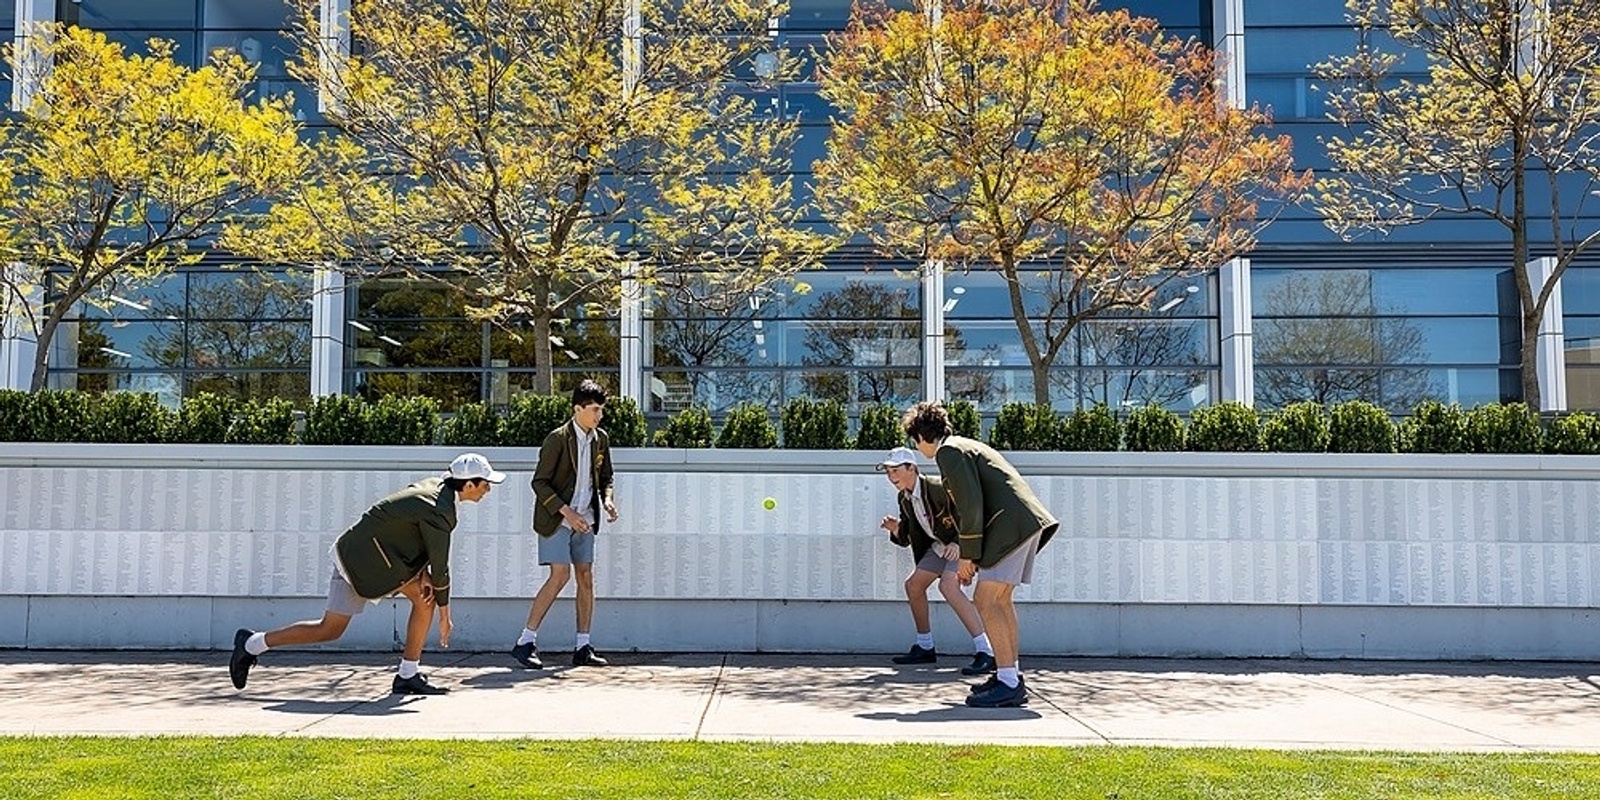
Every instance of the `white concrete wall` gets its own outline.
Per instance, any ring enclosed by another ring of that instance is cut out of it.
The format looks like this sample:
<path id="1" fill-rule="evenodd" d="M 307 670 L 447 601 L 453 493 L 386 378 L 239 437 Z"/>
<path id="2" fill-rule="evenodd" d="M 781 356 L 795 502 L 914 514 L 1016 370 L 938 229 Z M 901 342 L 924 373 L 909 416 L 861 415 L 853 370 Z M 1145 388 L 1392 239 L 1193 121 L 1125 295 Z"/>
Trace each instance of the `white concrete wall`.
<path id="1" fill-rule="evenodd" d="M 1592 625 L 1600 556 L 1600 457 L 1335 455 L 1017 454 L 1014 460 L 1065 525 L 1041 556 L 1035 584 L 1018 589 L 1027 654 L 1413 657 L 1598 658 L 1600 643 Z M 328 576 L 327 546 L 371 501 L 448 462 L 449 448 L 381 448 L 47 445 L 0 443 L 0 647 L 207 647 L 224 646 L 236 626 L 264 627 L 319 614 Z M 651 450 L 619 450 L 617 499 L 624 519 L 598 539 L 596 642 L 611 649 L 892 651 L 905 647 L 911 630 L 901 588 L 910 557 L 886 543 L 875 521 L 893 509 L 891 488 L 871 467 L 877 453 Z M 461 515 L 452 563 L 458 648 L 499 650 L 520 629 L 528 598 L 542 579 L 528 522 L 535 451 L 506 449 L 488 453 L 513 479 Z M 405 610 L 388 601 L 359 618 L 342 646 L 391 648 Z M 960 626 L 940 607 L 934 616 L 942 650 L 968 651 Z M 560 648 L 571 630 L 571 607 L 563 602 L 545 625 L 549 646 Z"/>

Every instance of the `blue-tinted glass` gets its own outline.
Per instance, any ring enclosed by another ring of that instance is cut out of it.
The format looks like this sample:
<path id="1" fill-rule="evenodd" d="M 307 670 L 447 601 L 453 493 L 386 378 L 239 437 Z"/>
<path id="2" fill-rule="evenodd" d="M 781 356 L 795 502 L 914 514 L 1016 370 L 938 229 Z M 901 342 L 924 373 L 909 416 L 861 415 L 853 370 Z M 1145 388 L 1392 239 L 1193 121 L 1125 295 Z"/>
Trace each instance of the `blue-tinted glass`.
<path id="1" fill-rule="evenodd" d="M 1561 281 L 1561 291 L 1563 312 L 1568 315 L 1600 314 L 1600 268 L 1588 267 L 1573 267 L 1564 272 Z"/>
<path id="2" fill-rule="evenodd" d="M 122 45 L 124 53 L 128 55 L 150 55 L 149 40 L 158 39 L 169 41 L 175 44 L 174 59 L 177 63 L 191 67 L 199 66 L 202 58 L 197 42 L 195 31 L 191 30 L 106 30 L 108 40 Z"/>
<path id="3" fill-rule="evenodd" d="M 1506 270 L 1488 269 L 1373 269 L 1373 294 L 1379 313 L 1402 314 L 1494 314 L 1503 312 L 1498 283 Z"/>
<path id="4" fill-rule="evenodd" d="M 197 0 L 94 0 L 75 0 L 64 4 L 63 20 L 99 30 L 123 29 L 194 28 L 197 24 Z"/>
<path id="5" fill-rule="evenodd" d="M 1033 403 L 1035 399 L 1032 373 L 1026 369 L 948 369 L 945 378 L 947 396 L 952 399 L 969 401 L 975 404 L 980 412 L 995 413 L 1006 403 L 1015 402 Z"/>
<path id="6" fill-rule="evenodd" d="M 1346 0 L 1296 0 L 1289 2 L 1282 0 L 1243 0 L 1243 14 L 1246 27 L 1266 26 L 1346 25 Z"/>
<path id="7" fill-rule="evenodd" d="M 1355 30 L 1338 28 L 1280 28 L 1250 30 L 1246 42 L 1248 56 L 1247 69 L 1253 81 L 1255 75 L 1309 75 L 1315 64 L 1327 61 L 1332 57 L 1353 54 L 1359 41 Z"/>
<path id="8" fill-rule="evenodd" d="M 1074 340 L 1078 364 L 1087 365 L 1155 367 L 1216 364 L 1217 360 L 1215 349 L 1216 336 L 1211 323 L 1198 321 L 1171 322 L 1148 320 L 1123 320 L 1119 321 L 1091 321 L 1081 325 Z"/>
<path id="9" fill-rule="evenodd" d="M 1021 343 L 1016 325 L 1009 321 L 962 321 L 947 322 L 945 340 L 946 363 L 951 366 L 982 366 L 989 367 L 1012 366 L 1027 366 L 1030 361 Z"/>
<path id="10" fill-rule="evenodd" d="M 765 320 L 749 320 L 727 317 L 696 318 L 692 319 L 655 317 L 650 324 L 651 364 L 658 367 L 731 367 L 774 366 L 781 363 L 791 322 Z"/>
<path id="11" fill-rule="evenodd" d="M 1217 371 L 1204 369 L 1186 370 L 1143 369 L 1139 370 L 1084 370 L 1071 373 L 1066 379 L 1076 384 L 1076 394 L 1082 407 L 1103 404 L 1114 410 L 1125 410 L 1148 406 L 1159 406 L 1183 413 L 1197 407 L 1210 405 L 1215 397 L 1219 377 Z"/>
<path id="12" fill-rule="evenodd" d="M 1378 323 L 1379 347 L 1383 363 L 1396 364 L 1412 363 L 1453 364 L 1498 364 L 1501 359 L 1500 320 L 1493 318 L 1439 318 L 1414 317 L 1381 319 Z"/>
<path id="13" fill-rule="evenodd" d="M 1254 373 L 1255 401 L 1261 408 L 1279 408 L 1296 402 L 1309 401 L 1327 404 L 1356 400 L 1379 403 L 1381 395 L 1380 386 L 1381 371 L 1377 369 L 1313 367 L 1299 368 L 1257 368 Z"/>
<path id="14" fill-rule="evenodd" d="M 705 407 L 715 416 L 723 415 L 732 407 L 743 402 L 756 402 L 771 408 L 780 407 L 783 396 L 783 376 L 779 371 L 725 370 L 658 370 L 645 373 L 650 395 L 648 412 L 659 414 L 674 414 L 692 404 Z"/>
<path id="15" fill-rule="evenodd" d="M 865 273 L 841 269 L 803 273 L 796 277 L 809 287 L 809 292 L 783 288 L 761 309 L 762 314 L 786 317 L 822 317 L 832 319 L 920 319 L 921 284 L 914 272 L 896 273 L 889 264 L 884 264 L 880 269 Z"/>
<path id="16" fill-rule="evenodd" d="M 1315 317 L 1365 315 L 1373 312 L 1371 277 L 1367 270 L 1273 269 L 1255 269 L 1251 275 L 1253 311 L 1257 318 L 1280 316 L 1308 316 Z"/>
<path id="17" fill-rule="evenodd" d="M 920 322 L 914 321 L 882 322 L 866 319 L 814 319 L 790 323 L 785 364 L 813 366 L 858 367 L 915 367 L 921 364 Z"/>
<path id="18" fill-rule="evenodd" d="M 187 334 L 188 354 L 184 366 L 201 369 L 232 369 L 252 367 L 308 368 L 311 362 L 311 326 L 309 321 L 286 321 L 248 318 L 223 320 L 219 319 L 190 321 Z"/>
<path id="19" fill-rule="evenodd" d="M 284 0 L 204 0 L 203 23 L 206 29 L 248 29 L 277 31 L 287 29 L 293 12 L 290 4 Z"/>
<path id="20" fill-rule="evenodd" d="M 1211 0 L 1107 0 L 1100 5 L 1103 10 L 1126 9 L 1135 16 L 1154 18 L 1166 28 L 1197 28 L 1209 26 L 1211 21 Z"/>
<path id="21" fill-rule="evenodd" d="M 1426 369 L 1384 370 L 1381 377 L 1381 392 L 1379 405 L 1394 412 L 1404 412 L 1424 400 L 1434 400 L 1445 403 L 1456 403 L 1468 408 L 1487 403 L 1497 403 L 1509 399 L 1504 394 L 1505 377 L 1516 374 L 1514 370 L 1503 370 L 1474 368 L 1435 368 Z"/>
<path id="22" fill-rule="evenodd" d="M 236 319 L 309 319 L 311 314 L 311 284 L 309 275 L 301 272 L 272 272 L 242 269 L 220 272 L 188 272 L 188 313 L 189 318 Z"/>
<path id="23" fill-rule="evenodd" d="M 820 370 L 793 370 L 784 372 L 784 400 L 799 397 L 838 401 L 850 412 L 858 413 L 862 404 L 885 403 L 902 408 L 921 399 L 920 373 L 914 370 Z"/>
<path id="24" fill-rule="evenodd" d="M 100 365 L 112 368 L 181 368 L 185 363 L 184 323 L 175 321 L 141 322 L 99 320 L 80 323 L 78 333 L 80 367 Z"/>
<path id="25" fill-rule="evenodd" d="M 844 29 L 849 21 L 853 0 L 789 0 L 789 14 L 784 16 L 780 24 L 785 31 L 831 31 Z M 899 10 L 911 10 L 915 8 L 915 0 L 891 0 L 887 4 L 889 8 Z"/>
<path id="26" fill-rule="evenodd" d="M 1377 319 L 1356 317 L 1292 317 L 1271 319 L 1258 319 L 1255 324 L 1255 361 L 1260 366 L 1303 365 L 1321 367 L 1333 367 L 1382 363 L 1384 348 Z"/>

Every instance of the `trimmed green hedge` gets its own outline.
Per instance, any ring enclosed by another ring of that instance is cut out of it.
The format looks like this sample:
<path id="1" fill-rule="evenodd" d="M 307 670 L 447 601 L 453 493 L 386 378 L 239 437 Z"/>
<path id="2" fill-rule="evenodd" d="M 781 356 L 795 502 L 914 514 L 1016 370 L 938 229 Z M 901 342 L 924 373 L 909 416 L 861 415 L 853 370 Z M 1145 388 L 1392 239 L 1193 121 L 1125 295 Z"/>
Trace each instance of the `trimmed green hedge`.
<path id="1" fill-rule="evenodd" d="M 1397 425 L 1386 410 L 1365 401 L 1348 401 L 1329 408 L 1305 401 L 1263 414 L 1236 402 L 1196 409 L 1188 421 L 1162 407 L 1136 408 L 1120 416 L 1102 404 L 1061 414 L 1048 407 L 1016 402 L 1002 407 L 989 434 L 993 446 L 1012 451 L 1239 451 L 1366 453 L 1503 453 L 1600 454 L 1600 418 L 1582 412 L 1544 418 L 1521 403 L 1481 405 L 1469 411 L 1434 401 L 1421 402 Z M 205 393 L 184 400 L 176 411 L 162 406 L 154 395 L 122 392 L 92 394 L 71 390 L 34 393 L 0 390 L 0 442 L 186 443 L 369 445 L 448 445 L 464 447 L 539 446 L 548 433 L 571 418 L 570 397 L 521 395 L 502 411 L 470 403 L 445 416 L 431 398 L 387 396 L 372 404 L 352 395 L 315 398 L 300 412 L 286 399 L 247 401 Z M 707 409 L 695 406 L 678 413 L 649 437 L 643 415 L 631 398 L 613 398 L 602 423 L 617 447 L 742 448 L 778 448 L 781 432 L 766 407 L 746 402 L 730 410 L 719 431 Z M 780 413 L 783 448 L 885 450 L 904 444 L 898 408 L 883 403 L 862 407 L 857 436 L 848 436 L 848 413 L 838 401 L 795 398 Z M 948 405 L 957 434 L 970 436 L 982 428 L 976 407 L 965 400 Z"/>

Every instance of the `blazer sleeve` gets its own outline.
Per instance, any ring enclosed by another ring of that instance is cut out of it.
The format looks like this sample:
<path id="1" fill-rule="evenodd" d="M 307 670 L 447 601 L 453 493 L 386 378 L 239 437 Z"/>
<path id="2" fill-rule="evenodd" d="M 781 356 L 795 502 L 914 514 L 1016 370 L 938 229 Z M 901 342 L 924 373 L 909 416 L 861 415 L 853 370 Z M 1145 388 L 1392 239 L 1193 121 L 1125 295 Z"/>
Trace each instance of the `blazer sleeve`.
<path id="1" fill-rule="evenodd" d="M 939 468 L 941 479 L 955 509 L 961 559 L 976 561 L 980 559 L 983 551 L 984 515 L 984 500 L 977 468 L 970 455 L 948 444 L 937 449 L 935 460 Z"/>
<path id="2" fill-rule="evenodd" d="M 891 535 L 891 542 L 900 547 L 909 547 L 911 543 L 911 526 L 916 524 L 910 509 L 908 499 L 902 494 L 897 492 L 897 502 L 899 513 L 899 525 L 895 533 Z"/>
<path id="3" fill-rule="evenodd" d="M 596 470 L 597 488 L 598 495 L 602 500 L 602 504 L 613 501 L 614 475 L 614 470 L 609 440 L 609 435 L 600 429 L 596 438 L 596 446 L 598 450 L 598 465 Z"/>
<path id="4" fill-rule="evenodd" d="M 566 458 L 566 447 L 567 437 L 563 436 L 559 428 L 548 434 L 540 449 L 539 459 L 531 483 L 537 503 L 553 514 L 558 514 L 560 508 L 568 503 L 569 498 L 561 497 L 556 488 L 555 483 L 557 470 Z"/>
<path id="5" fill-rule="evenodd" d="M 433 585 L 435 602 L 441 607 L 448 606 L 450 599 L 450 573 L 449 562 L 451 534 L 454 526 L 441 515 L 435 514 L 424 519 L 419 526 L 425 549 L 428 555 L 428 567 L 431 581 Z"/>

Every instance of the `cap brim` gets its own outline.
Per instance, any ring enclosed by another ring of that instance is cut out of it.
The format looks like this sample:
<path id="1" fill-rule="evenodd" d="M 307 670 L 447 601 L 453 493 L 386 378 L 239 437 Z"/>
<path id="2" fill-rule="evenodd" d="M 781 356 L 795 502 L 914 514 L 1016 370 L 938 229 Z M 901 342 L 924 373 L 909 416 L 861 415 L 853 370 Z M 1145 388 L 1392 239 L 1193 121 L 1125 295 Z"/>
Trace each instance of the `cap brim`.
<path id="1" fill-rule="evenodd" d="M 911 465 L 916 462 L 904 461 L 898 461 L 896 462 L 881 462 L 874 468 L 878 471 L 885 471 L 889 468 L 899 466 Z"/>
<path id="2" fill-rule="evenodd" d="M 492 470 L 487 478 L 489 482 L 497 484 L 502 482 L 506 479 L 507 475 L 502 472 Z"/>

